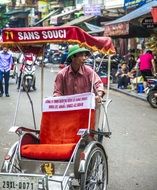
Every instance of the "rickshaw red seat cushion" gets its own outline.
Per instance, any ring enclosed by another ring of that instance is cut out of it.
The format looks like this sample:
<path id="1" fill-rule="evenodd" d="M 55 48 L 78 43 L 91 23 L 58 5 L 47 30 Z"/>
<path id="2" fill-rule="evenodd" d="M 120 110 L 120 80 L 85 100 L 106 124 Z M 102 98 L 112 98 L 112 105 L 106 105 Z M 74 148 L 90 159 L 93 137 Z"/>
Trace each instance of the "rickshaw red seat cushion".
<path id="1" fill-rule="evenodd" d="M 35 144 L 23 145 L 21 151 L 23 157 L 31 159 L 46 160 L 51 160 L 62 161 L 69 160 L 72 154 L 74 148 L 76 144 L 74 143 L 70 144 Z"/>
<path id="2" fill-rule="evenodd" d="M 74 148 L 80 137 L 80 136 L 77 135 L 78 130 L 88 128 L 89 113 L 89 109 L 83 109 L 81 110 L 70 111 L 56 112 L 43 112 L 42 115 L 40 134 L 40 144 L 28 144 L 22 145 L 21 150 L 21 156 L 24 157 L 35 159 L 42 159 L 47 160 L 51 159 L 58 160 L 65 160 L 69 159 L 74 149 Z M 90 128 L 94 130 L 95 120 L 95 110 L 91 110 L 91 115 Z"/>

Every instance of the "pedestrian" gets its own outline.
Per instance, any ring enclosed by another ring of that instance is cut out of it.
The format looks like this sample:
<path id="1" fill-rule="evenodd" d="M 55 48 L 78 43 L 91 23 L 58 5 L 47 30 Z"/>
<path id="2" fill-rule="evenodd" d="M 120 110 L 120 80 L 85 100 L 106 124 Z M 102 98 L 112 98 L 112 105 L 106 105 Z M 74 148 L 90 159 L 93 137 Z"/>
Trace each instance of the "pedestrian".
<path id="1" fill-rule="evenodd" d="M 54 90 L 53 95 L 55 96 L 59 96 L 77 94 L 88 92 L 93 92 L 96 94 L 96 98 L 97 102 L 100 102 L 105 93 L 104 89 L 103 84 L 100 78 L 94 70 L 88 66 L 84 64 L 90 53 L 86 48 L 82 48 L 77 45 L 75 45 L 70 48 L 69 49 L 67 58 L 68 66 L 67 66 L 61 70 L 59 72 L 56 77 L 54 86 Z M 92 85 L 93 83 L 93 89 L 91 89 Z"/>
<path id="2" fill-rule="evenodd" d="M 8 52 L 8 48 L 7 46 L 3 46 L 2 49 L 2 51 L 0 53 L 0 97 L 2 97 L 4 92 L 3 87 L 3 79 L 4 77 L 5 93 L 6 97 L 9 97 L 9 85 L 10 71 L 13 63 L 13 59 L 12 54 Z"/>
<path id="3" fill-rule="evenodd" d="M 147 77 L 152 76 L 154 75 L 152 74 L 156 75 L 156 71 L 154 58 L 153 54 L 151 50 L 147 50 L 146 52 L 140 55 L 138 60 L 137 61 L 139 65 L 139 69 L 143 78 L 144 82 L 143 81 L 144 89 L 146 89 L 147 85 Z"/>
<path id="4" fill-rule="evenodd" d="M 118 85 L 117 87 L 121 89 L 127 89 L 127 87 L 130 82 L 130 74 L 129 70 L 127 66 L 127 63 L 126 62 L 122 62 L 120 67 L 118 69 L 115 75 L 117 77 Z"/>
<path id="5" fill-rule="evenodd" d="M 128 65 L 127 63 L 129 71 L 129 72 L 135 67 L 136 63 L 135 56 L 132 54 L 131 54 L 128 60 Z"/>
<path id="6" fill-rule="evenodd" d="M 66 46 L 62 54 L 61 58 L 61 62 L 59 67 L 61 68 L 61 69 L 65 67 L 66 61 L 68 54 L 68 46 Z"/>

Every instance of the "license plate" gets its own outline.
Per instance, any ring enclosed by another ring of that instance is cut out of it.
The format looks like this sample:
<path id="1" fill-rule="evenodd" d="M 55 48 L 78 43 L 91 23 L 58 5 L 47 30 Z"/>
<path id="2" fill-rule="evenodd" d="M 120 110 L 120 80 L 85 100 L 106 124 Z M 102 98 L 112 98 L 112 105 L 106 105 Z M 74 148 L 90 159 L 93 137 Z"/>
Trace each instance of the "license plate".
<path id="1" fill-rule="evenodd" d="M 32 76 L 26 76 L 26 79 L 32 79 Z"/>
<path id="2" fill-rule="evenodd" d="M 19 176 L 21 177 L 15 176 L 0 176 L 0 190 L 38 190 L 39 184 L 38 179 L 39 181 L 39 178 L 32 176 L 28 176 L 30 177 L 26 176 L 27 177 L 23 176 Z"/>

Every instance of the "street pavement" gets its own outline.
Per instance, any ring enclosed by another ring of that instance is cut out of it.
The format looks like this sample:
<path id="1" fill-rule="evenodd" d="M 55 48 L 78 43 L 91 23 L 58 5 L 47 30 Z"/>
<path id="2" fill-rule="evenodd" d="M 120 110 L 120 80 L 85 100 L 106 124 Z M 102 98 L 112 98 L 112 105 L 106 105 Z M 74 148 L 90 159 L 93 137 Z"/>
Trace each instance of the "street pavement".
<path id="1" fill-rule="evenodd" d="M 108 111 L 108 116 L 112 135 L 110 139 L 105 139 L 104 146 L 108 156 L 109 168 L 109 190 L 156 190 L 157 184 L 156 175 L 157 177 L 157 162 L 156 158 L 157 156 L 156 145 L 157 141 L 156 118 L 156 110 L 153 109 L 146 103 L 137 98 L 138 94 L 134 91 L 135 98 L 130 98 L 129 93 L 134 93 L 128 90 L 123 90 L 119 91 L 116 84 L 111 84 L 111 90 L 110 94 L 112 101 Z M 10 80 L 10 98 L 2 97 L 0 100 L 0 108 L 1 106 L 0 114 L 1 128 L 0 126 L 1 140 L 0 139 L 1 150 L 0 163 L 2 163 L 5 153 L 8 149 L 17 139 L 17 137 L 7 132 L 12 124 L 18 95 L 17 86 L 14 80 Z M 21 92 L 20 103 L 16 120 L 16 125 L 21 126 L 25 126 L 33 128 L 32 115 L 28 98 L 24 92 Z M 40 100 L 41 98 L 41 70 L 39 66 L 36 71 L 37 77 L 37 90 L 30 93 L 34 106 L 37 128 L 40 128 L 41 108 Z M 52 93 L 52 88 L 55 78 L 55 76 L 59 69 L 58 66 L 47 65 L 44 69 L 44 97 L 49 97 Z M 145 94 L 139 94 L 140 97 Z M 125 96 L 123 93 L 129 94 Z M 53 189 L 57 189 L 54 186 Z"/>
<path id="2" fill-rule="evenodd" d="M 127 89 L 121 89 L 117 88 L 117 84 L 113 83 L 115 84 L 111 84 L 110 87 L 111 89 L 121 93 L 125 94 L 129 96 L 131 96 L 144 101 L 148 101 L 146 99 L 146 94 L 144 93 L 139 93 L 135 90 Z"/>

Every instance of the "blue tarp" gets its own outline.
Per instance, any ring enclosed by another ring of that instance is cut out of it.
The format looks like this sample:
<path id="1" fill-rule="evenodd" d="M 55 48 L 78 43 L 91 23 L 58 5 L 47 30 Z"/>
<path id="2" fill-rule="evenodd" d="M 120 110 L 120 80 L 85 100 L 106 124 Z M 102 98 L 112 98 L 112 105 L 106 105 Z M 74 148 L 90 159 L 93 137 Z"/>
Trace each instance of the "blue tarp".
<path id="1" fill-rule="evenodd" d="M 90 30 L 93 32 L 99 31 L 100 32 L 104 32 L 104 27 L 100 27 L 92 24 L 90 24 L 86 22 L 84 22 L 85 24 L 89 29 Z"/>
<path id="2" fill-rule="evenodd" d="M 117 24 L 123 22 L 128 22 L 139 17 L 147 14 L 151 12 L 152 7 L 157 6 L 157 0 L 155 0 L 153 1 L 148 3 L 144 5 L 139 8 L 138 8 L 122 17 L 106 24 L 105 25 Z"/>
<path id="3" fill-rule="evenodd" d="M 147 3 L 148 0 L 124 0 L 124 7 L 127 9 L 135 7 L 139 7 Z M 150 2 L 150 1 L 149 0 L 149 2 Z"/>

